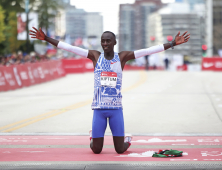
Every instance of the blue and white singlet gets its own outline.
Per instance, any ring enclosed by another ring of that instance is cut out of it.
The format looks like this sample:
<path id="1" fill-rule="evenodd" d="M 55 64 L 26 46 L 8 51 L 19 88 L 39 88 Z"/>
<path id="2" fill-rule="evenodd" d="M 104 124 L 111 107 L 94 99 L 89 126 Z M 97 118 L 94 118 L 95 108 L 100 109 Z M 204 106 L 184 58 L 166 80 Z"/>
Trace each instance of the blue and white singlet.
<path id="1" fill-rule="evenodd" d="M 118 53 L 114 53 L 114 59 L 110 60 L 105 59 L 104 54 L 102 52 L 97 62 L 96 66 L 94 70 L 94 94 L 92 106 L 92 109 L 117 109 L 122 108 L 122 96 L 121 92 L 122 84 L 122 71 L 121 64 Z M 104 85 L 107 81 L 108 83 L 109 84 L 105 85 Z M 114 85 L 112 84 L 117 83 Z"/>

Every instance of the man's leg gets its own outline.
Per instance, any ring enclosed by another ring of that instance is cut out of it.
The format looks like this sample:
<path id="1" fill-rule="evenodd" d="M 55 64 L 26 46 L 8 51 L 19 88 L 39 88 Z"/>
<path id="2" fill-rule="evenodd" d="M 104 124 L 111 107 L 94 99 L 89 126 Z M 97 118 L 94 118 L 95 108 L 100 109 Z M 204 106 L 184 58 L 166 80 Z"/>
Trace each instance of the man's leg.
<path id="1" fill-rule="evenodd" d="M 101 109 L 98 109 L 94 110 L 92 126 L 92 139 L 90 141 L 90 147 L 95 154 L 97 154 L 101 153 L 102 149 L 103 149 L 104 135 L 107 125 L 107 119 L 108 118 L 104 117 L 103 110 Z"/>
<path id="2" fill-rule="evenodd" d="M 128 142 L 124 142 L 125 137 L 123 136 L 119 137 L 121 136 L 113 136 L 113 139 L 116 152 L 119 154 L 123 153 L 129 148 L 130 144 Z"/>
<path id="3" fill-rule="evenodd" d="M 124 152 L 129 148 L 130 144 L 128 142 L 124 142 L 125 139 L 124 134 L 124 120 L 123 115 L 122 108 L 117 110 L 110 110 L 109 124 L 113 135 L 113 139 L 116 152 L 119 154 L 120 154 Z"/>
<path id="4" fill-rule="evenodd" d="M 95 154 L 97 154 L 101 153 L 101 152 L 103 148 L 104 137 L 100 138 L 92 138 L 90 142 L 90 147 Z"/>

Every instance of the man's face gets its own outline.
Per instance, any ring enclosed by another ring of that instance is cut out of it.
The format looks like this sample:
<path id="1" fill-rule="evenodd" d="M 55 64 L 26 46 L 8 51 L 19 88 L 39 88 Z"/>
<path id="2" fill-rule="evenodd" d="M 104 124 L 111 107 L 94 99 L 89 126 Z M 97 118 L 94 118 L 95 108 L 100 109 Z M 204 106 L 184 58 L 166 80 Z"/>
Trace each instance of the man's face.
<path id="1" fill-rule="evenodd" d="M 101 45 L 104 51 L 105 52 L 109 52 L 113 51 L 114 47 L 115 44 L 116 46 L 116 41 L 114 37 L 111 33 L 103 33 L 101 39 Z"/>

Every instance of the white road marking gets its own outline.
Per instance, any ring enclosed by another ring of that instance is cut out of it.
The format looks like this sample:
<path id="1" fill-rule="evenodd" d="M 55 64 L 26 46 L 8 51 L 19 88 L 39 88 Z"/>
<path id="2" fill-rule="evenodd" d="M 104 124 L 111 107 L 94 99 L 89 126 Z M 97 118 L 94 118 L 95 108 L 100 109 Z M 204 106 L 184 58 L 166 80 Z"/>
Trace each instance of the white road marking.
<path id="1" fill-rule="evenodd" d="M 144 143 L 158 143 L 161 142 L 159 143 L 166 142 L 186 142 L 187 140 L 186 139 L 182 139 L 170 140 L 165 140 L 157 138 L 151 138 L 153 139 L 145 140 L 141 140 L 133 141 L 131 142 Z"/>
<path id="2" fill-rule="evenodd" d="M 131 153 L 127 155 L 121 155 L 115 157 L 152 157 L 152 155 L 153 155 L 155 151 L 145 151 L 147 152 L 139 153 Z"/>
<path id="3" fill-rule="evenodd" d="M 191 159 L 170 159 L 170 161 L 180 161 L 189 160 Z"/>
<path id="4" fill-rule="evenodd" d="M 12 153 L 9 151 L 4 151 L 6 152 L 1 152 L 4 153 Z"/>
<path id="5" fill-rule="evenodd" d="M 46 151 L 21 151 L 19 152 L 23 152 L 34 153 L 44 152 Z"/>

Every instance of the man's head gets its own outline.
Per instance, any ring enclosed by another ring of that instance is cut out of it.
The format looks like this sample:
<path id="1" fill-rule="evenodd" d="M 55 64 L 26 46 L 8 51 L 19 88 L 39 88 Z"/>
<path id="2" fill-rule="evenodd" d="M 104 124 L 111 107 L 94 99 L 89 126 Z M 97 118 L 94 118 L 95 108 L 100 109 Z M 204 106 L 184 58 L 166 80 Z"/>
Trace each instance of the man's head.
<path id="1" fill-rule="evenodd" d="M 115 34 L 109 31 L 106 31 L 102 34 L 101 39 L 101 45 L 104 51 L 105 52 L 109 52 L 113 51 L 114 47 L 115 44 L 116 46 L 116 38 Z"/>

